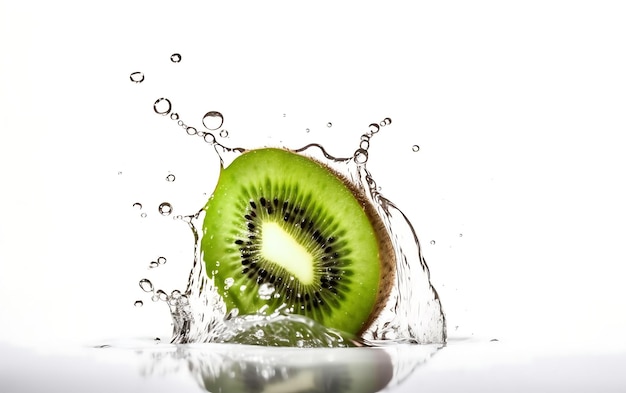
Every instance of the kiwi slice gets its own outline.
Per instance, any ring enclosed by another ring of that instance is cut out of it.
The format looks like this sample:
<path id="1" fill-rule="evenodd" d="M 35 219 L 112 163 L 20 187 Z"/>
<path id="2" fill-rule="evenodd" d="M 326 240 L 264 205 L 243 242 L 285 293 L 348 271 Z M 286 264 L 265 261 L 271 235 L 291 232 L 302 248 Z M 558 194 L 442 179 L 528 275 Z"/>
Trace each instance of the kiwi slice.
<path id="1" fill-rule="evenodd" d="M 375 209 L 362 192 L 341 175 L 315 160 L 284 149 L 264 148 L 245 152 L 222 170 L 215 190 L 206 205 L 201 248 L 208 275 L 212 277 L 229 310 L 237 308 L 239 315 L 271 313 L 279 308 L 309 317 L 328 327 L 354 334 L 362 333 L 371 324 L 385 304 L 395 278 L 395 255 L 387 232 Z"/>

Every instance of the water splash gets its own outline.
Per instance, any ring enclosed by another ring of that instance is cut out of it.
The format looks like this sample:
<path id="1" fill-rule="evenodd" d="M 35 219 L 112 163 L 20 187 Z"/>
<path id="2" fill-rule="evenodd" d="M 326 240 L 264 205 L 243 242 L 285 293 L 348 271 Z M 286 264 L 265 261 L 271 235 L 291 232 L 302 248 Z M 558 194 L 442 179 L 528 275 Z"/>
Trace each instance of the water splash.
<path id="1" fill-rule="evenodd" d="M 367 168 L 372 137 L 382 128 L 392 124 L 391 118 L 385 118 L 379 122 L 369 124 L 367 131 L 361 135 L 358 147 L 349 158 L 335 158 L 318 144 L 310 144 L 294 151 L 321 163 L 346 178 L 354 188 L 363 194 L 379 215 L 392 242 L 397 268 L 394 286 L 383 309 L 365 332 L 358 338 L 325 327 L 313 320 L 281 309 L 270 315 L 239 315 L 236 309 L 228 312 L 217 286 L 232 285 L 227 282 L 215 283 L 210 277 L 212 272 L 205 272 L 200 245 L 204 213 L 203 209 L 191 216 L 182 216 L 182 221 L 188 224 L 194 238 L 194 259 L 185 290 L 172 292 L 169 296 L 162 290 L 156 290 L 148 279 L 140 280 L 140 287 L 146 292 L 151 292 L 153 301 L 167 303 L 173 322 L 172 343 L 235 343 L 276 346 L 315 347 L 342 347 L 376 345 L 392 342 L 421 343 L 444 343 L 446 339 L 446 322 L 438 295 L 430 282 L 430 273 L 421 252 L 421 247 L 413 227 L 403 212 L 381 194 L 380 190 Z M 177 113 L 172 113 L 172 102 L 166 98 L 158 98 L 153 105 L 154 113 L 172 118 L 190 135 L 198 136 L 213 147 L 220 161 L 220 168 L 224 168 L 248 149 L 227 147 L 217 142 L 212 132 L 200 131 L 182 121 Z M 216 131 L 223 126 L 224 116 L 218 111 L 208 111 L 201 120 L 205 130 Z M 164 201 L 159 207 L 161 215 L 171 215 L 172 205 Z M 262 288 L 260 296 L 273 296 L 272 288 Z M 225 139 L 228 135 L 228 131 L 223 130 L 218 134 Z M 419 151 L 419 146 L 413 145 L 412 150 Z M 331 128 L 334 124 L 327 122 L 326 127 Z"/>
<path id="2" fill-rule="evenodd" d="M 347 158 L 338 158 L 331 155 L 320 145 L 310 144 L 294 151 L 324 164 L 342 175 L 352 183 L 355 188 L 363 193 L 379 214 L 392 241 L 397 263 L 396 282 L 381 313 L 361 337 L 355 337 L 327 328 L 308 318 L 280 310 L 271 315 L 237 315 L 236 309 L 229 313 L 216 287 L 222 285 L 233 285 L 227 282 L 215 284 L 205 271 L 200 249 L 204 210 L 185 218 L 195 238 L 194 261 L 188 280 L 187 288 L 177 297 L 155 294 L 156 299 L 168 303 L 173 322 L 172 343 L 233 343 L 280 346 L 317 347 L 342 347 L 376 345 L 389 341 L 417 343 L 443 343 L 446 339 L 446 323 L 437 291 L 431 286 L 428 267 L 422 255 L 419 241 L 411 224 L 403 212 L 382 195 L 374 179 L 367 169 L 369 141 L 379 130 L 379 125 L 372 123 L 361 138 L 361 143 L 352 156 Z M 213 141 L 213 145 L 220 158 L 221 166 L 225 167 L 246 149 L 229 149 Z M 271 288 L 260 288 L 260 296 L 272 296 Z M 380 124 L 390 124 L 392 120 L 386 119 Z"/>

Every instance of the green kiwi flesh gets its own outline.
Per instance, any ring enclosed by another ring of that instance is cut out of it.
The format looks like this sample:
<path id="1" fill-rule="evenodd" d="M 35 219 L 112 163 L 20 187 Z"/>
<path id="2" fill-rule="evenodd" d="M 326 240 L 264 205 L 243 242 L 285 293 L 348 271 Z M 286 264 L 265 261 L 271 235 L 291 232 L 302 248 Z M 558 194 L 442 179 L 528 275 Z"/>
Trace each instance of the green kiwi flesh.
<path id="1" fill-rule="evenodd" d="M 263 313 L 270 314 L 279 308 L 309 317 L 328 327 L 354 334 L 362 333 L 375 319 L 385 304 L 395 278 L 395 257 L 387 231 L 374 208 L 362 193 L 343 177 L 315 160 L 284 149 L 264 148 L 245 152 L 222 170 L 215 190 L 206 205 L 201 250 L 207 273 L 230 310 L 237 308 L 239 315 Z"/>

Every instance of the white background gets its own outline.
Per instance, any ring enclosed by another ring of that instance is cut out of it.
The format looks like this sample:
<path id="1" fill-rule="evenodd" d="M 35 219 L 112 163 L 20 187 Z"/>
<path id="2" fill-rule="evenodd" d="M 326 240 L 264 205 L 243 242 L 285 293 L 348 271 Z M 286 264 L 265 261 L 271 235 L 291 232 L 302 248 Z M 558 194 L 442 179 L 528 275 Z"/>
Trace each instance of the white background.
<path id="1" fill-rule="evenodd" d="M 393 122 L 372 139 L 369 167 L 386 197 L 394 201 L 413 221 L 445 309 L 452 338 L 474 337 L 540 345 L 564 351 L 605 351 L 622 353 L 626 348 L 626 290 L 623 284 L 625 203 L 623 135 L 626 130 L 626 9 L 619 1 L 429 2 L 254 2 L 21 2 L 1 0 L 0 13 L 0 341 L 23 345 L 96 342 L 110 337 L 167 336 L 170 328 L 166 307 L 152 303 L 136 283 L 145 276 L 168 291 L 183 287 L 191 264 L 193 241 L 182 223 L 156 214 L 159 202 L 170 201 L 176 214 L 190 214 L 202 207 L 214 183 L 217 163 L 210 147 L 151 110 L 155 99 L 168 96 L 185 122 L 201 130 L 201 116 L 210 109 L 223 112 L 232 145 L 323 143 L 333 155 L 351 155 L 368 124 L 390 116 Z M 149 271 L 147 264 L 162 254 L 168 257 L 167 265 Z M 133 71 L 144 71 L 146 81 L 136 85 L 128 79 Z M 141 202 L 148 217 L 142 220 L 132 203 Z M 180 64 L 169 62 L 172 52 L 183 55 Z M 132 305 L 139 298 L 147 304 L 139 310 Z M 174 183 L 164 181 L 169 172 L 177 176 Z"/>

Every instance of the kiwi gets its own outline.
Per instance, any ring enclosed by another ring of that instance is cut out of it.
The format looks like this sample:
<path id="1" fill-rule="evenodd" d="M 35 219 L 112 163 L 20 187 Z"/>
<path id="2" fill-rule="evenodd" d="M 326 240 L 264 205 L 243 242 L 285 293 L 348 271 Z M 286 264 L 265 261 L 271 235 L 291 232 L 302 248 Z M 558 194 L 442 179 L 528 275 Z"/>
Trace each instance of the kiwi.
<path id="1" fill-rule="evenodd" d="M 239 315 L 271 313 L 279 308 L 309 317 L 326 326 L 353 334 L 360 334 L 373 322 L 385 304 L 395 278 L 395 257 L 389 236 L 379 216 L 364 194 L 342 176 L 315 160 L 284 149 L 264 148 L 245 152 L 222 170 L 215 190 L 206 205 L 201 249 L 208 276 L 212 277 L 229 310 L 237 308 Z"/>

